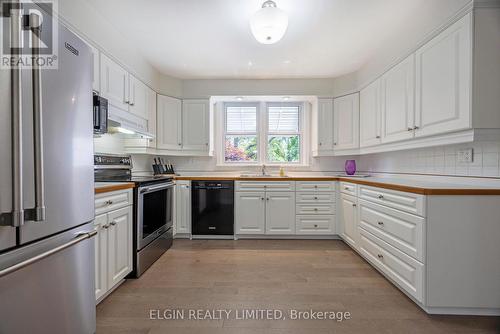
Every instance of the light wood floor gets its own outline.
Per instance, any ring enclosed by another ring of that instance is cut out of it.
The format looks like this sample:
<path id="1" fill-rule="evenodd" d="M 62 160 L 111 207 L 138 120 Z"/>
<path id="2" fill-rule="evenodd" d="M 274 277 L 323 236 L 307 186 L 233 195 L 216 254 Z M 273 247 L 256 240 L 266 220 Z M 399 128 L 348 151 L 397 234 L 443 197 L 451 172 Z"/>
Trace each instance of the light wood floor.
<path id="1" fill-rule="evenodd" d="M 227 241 L 204 241 L 175 240 L 173 248 L 163 255 L 140 279 L 127 281 L 97 307 L 97 334 L 112 333 L 146 333 L 153 334 L 166 333 L 197 334 L 201 333 L 284 334 L 312 333 L 316 334 L 335 333 L 500 333 L 500 318 L 486 317 L 428 316 L 403 294 L 341 241 L 249 240 Z M 274 309 L 284 310 L 285 314 L 292 309 L 304 310 L 349 311 L 353 319 L 338 323 L 330 320 L 266 320 L 262 321 L 242 320 L 149 320 L 150 309 Z"/>

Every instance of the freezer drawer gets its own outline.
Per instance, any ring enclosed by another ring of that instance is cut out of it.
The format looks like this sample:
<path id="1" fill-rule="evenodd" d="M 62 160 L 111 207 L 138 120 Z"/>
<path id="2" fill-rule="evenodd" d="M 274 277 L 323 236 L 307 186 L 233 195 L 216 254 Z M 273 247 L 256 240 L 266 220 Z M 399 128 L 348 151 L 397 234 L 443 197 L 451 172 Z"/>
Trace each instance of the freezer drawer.
<path id="1" fill-rule="evenodd" d="M 72 245 L 27 266 L 4 276 L 0 277 L 0 333 L 19 334 L 31 333 L 46 334 L 61 333 L 84 334 L 95 333 L 94 265 L 94 238 L 80 238 L 78 233 L 94 231 L 92 222 L 81 227 L 35 244 L 4 254 L 0 258 L 0 276 L 5 268 L 11 268 L 13 264 L 32 259 L 36 256 L 46 252 L 50 252 L 69 243 L 76 242 Z"/>

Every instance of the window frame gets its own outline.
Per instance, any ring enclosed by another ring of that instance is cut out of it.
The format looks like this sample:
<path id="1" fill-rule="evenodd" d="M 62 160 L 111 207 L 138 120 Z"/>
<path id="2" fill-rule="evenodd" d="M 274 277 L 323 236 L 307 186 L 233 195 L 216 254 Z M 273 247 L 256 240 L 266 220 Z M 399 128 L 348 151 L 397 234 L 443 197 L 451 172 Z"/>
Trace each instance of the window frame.
<path id="1" fill-rule="evenodd" d="M 219 106 L 220 113 L 219 124 L 219 131 L 216 132 L 219 142 L 220 153 L 218 153 L 218 165 L 227 167 L 244 166 L 260 166 L 264 164 L 271 166 L 304 167 L 308 166 L 309 156 L 307 149 L 306 149 L 309 142 L 307 136 L 308 135 L 307 128 L 309 124 L 309 113 L 305 102 L 277 102 L 255 101 L 253 102 L 222 102 Z M 225 139 L 227 135 L 232 136 L 238 135 L 242 136 L 253 135 L 257 136 L 257 159 L 255 162 L 243 161 L 225 161 Z M 295 162 L 288 162 L 270 161 L 268 157 L 268 145 L 269 135 L 284 136 L 299 135 L 299 161 Z M 298 132 L 288 133 L 278 133 L 269 131 L 269 115 L 268 108 L 271 107 L 298 107 L 299 114 L 298 123 Z M 247 133 L 227 132 L 227 107 L 256 107 L 256 117 L 257 125 L 255 134 L 251 133 Z"/>

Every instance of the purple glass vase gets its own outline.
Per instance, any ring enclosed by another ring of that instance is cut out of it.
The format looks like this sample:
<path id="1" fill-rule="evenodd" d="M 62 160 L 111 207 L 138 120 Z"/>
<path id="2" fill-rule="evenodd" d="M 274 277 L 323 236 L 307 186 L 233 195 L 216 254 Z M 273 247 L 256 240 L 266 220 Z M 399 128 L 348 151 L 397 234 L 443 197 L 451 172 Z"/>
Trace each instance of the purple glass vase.
<path id="1" fill-rule="evenodd" d="M 345 171 L 347 175 L 354 175 L 356 171 L 356 165 L 355 160 L 346 160 L 345 165 Z"/>

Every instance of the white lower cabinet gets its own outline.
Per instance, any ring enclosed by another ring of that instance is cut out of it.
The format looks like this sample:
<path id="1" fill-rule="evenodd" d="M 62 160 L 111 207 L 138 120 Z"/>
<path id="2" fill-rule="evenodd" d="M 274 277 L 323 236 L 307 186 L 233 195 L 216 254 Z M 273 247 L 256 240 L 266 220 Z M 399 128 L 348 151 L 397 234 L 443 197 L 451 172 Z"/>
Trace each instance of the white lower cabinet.
<path id="1" fill-rule="evenodd" d="M 295 235 L 334 235 L 336 230 L 335 225 L 335 196 L 336 182 L 318 181 L 281 181 L 275 182 L 253 181 L 235 181 L 235 235 L 280 235 L 284 236 Z"/>
<path id="2" fill-rule="evenodd" d="M 236 234 L 265 234 L 265 229 L 266 209 L 265 192 L 235 192 L 235 228 Z"/>
<path id="3" fill-rule="evenodd" d="M 112 202 L 113 199 L 120 198 L 129 198 L 130 202 L 121 202 L 121 209 L 110 209 L 106 210 L 100 209 L 96 205 L 96 209 L 100 214 L 95 217 L 94 226 L 98 233 L 95 239 L 95 297 L 98 302 L 111 290 L 120 283 L 133 269 L 133 241 L 132 190 L 122 190 L 103 194 L 96 195 L 96 204 L 102 202 Z"/>
<path id="4" fill-rule="evenodd" d="M 341 194 L 340 197 L 339 213 L 340 229 L 339 234 L 340 232 L 341 237 L 353 247 L 356 248 L 358 247 L 357 243 L 358 239 L 357 220 L 358 213 L 357 206 L 357 198 L 351 195 Z"/>
<path id="5" fill-rule="evenodd" d="M 181 180 L 176 182 L 175 210 L 174 235 L 191 235 L 191 182 L 189 181 Z"/>
<path id="6" fill-rule="evenodd" d="M 266 192 L 266 234 L 295 234 L 295 192 Z"/>

